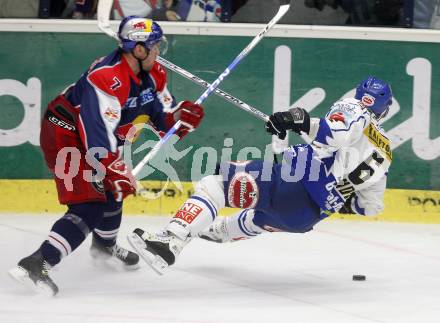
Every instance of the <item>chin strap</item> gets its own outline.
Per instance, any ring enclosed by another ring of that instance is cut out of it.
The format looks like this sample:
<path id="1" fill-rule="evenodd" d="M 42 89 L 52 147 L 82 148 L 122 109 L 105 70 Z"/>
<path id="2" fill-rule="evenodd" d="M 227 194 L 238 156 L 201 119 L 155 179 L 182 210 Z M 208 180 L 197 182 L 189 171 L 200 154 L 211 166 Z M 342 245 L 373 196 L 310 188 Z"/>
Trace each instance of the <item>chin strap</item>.
<path id="1" fill-rule="evenodd" d="M 134 50 L 131 50 L 131 53 L 133 57 L 137 60 L 139 67 L 139 71 L 142 72 L 143 70 L 142 65 L 142 61 L 148 58 L 149 54 L 150 53 L 148 49 L 146 47 L 147 52 L 146 56 L 142 59 L 138 58 L 134 53 Z"/>

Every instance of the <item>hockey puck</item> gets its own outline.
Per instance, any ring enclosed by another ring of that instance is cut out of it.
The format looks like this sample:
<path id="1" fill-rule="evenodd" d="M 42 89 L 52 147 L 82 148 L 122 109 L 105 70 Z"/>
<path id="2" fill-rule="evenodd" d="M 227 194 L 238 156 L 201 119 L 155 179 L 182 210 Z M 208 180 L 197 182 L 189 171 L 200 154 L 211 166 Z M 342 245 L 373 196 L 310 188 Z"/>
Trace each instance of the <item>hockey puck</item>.
<path id="1" fill-rule="evenodd" d="M 353 275 L 352 277 L 353 281 L 364 281 L 366 280 L 366 276 L 364 275 Z"/>

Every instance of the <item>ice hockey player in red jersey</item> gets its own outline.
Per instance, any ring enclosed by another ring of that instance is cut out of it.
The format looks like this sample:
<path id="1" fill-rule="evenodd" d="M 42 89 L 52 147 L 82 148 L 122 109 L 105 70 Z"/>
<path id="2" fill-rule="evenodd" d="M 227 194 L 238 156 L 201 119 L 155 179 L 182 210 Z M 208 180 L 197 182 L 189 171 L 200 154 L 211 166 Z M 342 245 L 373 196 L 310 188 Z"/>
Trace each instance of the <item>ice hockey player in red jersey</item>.
<path id="1" fill-rule="evenodd" d="M 148 123 L 160 131 L 168 131 L 178 119 L 183 125 L 178 133 L 181 138 L 198 127 L 204 115 L 203 108 L 189 101 L 177 102 L 167 89 L 167 78 L 165 70 L 155 61 L 166 41 L 160 26 L 154 21 L 134 16 L 123 19 L 118 30 L 119 47 L 107 56 L 96 60 L 77 82 L 66 89 L 49 104 L 42 120 L 40 142 L 47 166 L 54 174 L 60 204 L 67 205 L 66 214 L 55 222 L 46 239 L 35 252 L 19 261 L 18 265 L 9 272 L 11 276 L 20 282 L 52 295 L 58 293 L 58 288 L 49 275 L 49 270 L 72 252 L 92 233 L 91 255 L 96 258 L 116 259 L 129 268 L 137 268 L 139 259 L 138 255 L 117 245 L 116 241 L 122 215 L 123 198 L 136 192 L 135 179 L 121 156 L 121 148 L 131 131 L 133 125 Z M 76 176 L 65 177 L 73 169 L 77 169 Z M 102 171 L 101 181 L 95 173 Z"/>

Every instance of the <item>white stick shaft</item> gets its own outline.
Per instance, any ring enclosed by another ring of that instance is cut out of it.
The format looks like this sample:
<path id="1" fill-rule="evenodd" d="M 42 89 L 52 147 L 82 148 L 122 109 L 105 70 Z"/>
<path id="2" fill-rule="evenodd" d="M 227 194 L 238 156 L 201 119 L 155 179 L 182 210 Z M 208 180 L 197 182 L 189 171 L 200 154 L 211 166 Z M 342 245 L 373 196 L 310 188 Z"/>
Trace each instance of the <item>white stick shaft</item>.
<path id="1" fill-rule="evenodd" d="M 246 103 L 230 94 L 218 88 L 214 92 L 215 94 L 238 107 L 239 108 L 255 116 L 263 121 L 267 122 L 269 117 L 264 113 Z M 161 57 L 157 57 L 156 61 L 160 63 L 163 66 L 172 71 L 201 86 L 208 89 L 211 84 L 180 67 L 172 63 Z"/>
<path id="2" fill-rule="evenodd" d="M 116 33 L 110 28 L 110 15 L 113 4 L 113 0 L 99 0 L 98 3 L 97 9 L 97 13 L 98 27 L 105 33 L 111 37 L 116 39 L 119 40 Z"/>
<path id="3" fill-rule="evenodd" d="M 289 10 L 290 6 L 290 2 L 286 1 L 282 1 L 286 3 L 281 5 L 277 13 L 266 26 L 262 29 L 258 35 L 254 37 L 252 41 L 242 51 L 226 69 L 220 75 L 208 88 L 199 98 L 195 103 L 200 104 L 206 99 L 233 70 L 248 54 L 261 40 L 264 36 L 285 14 Z"/>

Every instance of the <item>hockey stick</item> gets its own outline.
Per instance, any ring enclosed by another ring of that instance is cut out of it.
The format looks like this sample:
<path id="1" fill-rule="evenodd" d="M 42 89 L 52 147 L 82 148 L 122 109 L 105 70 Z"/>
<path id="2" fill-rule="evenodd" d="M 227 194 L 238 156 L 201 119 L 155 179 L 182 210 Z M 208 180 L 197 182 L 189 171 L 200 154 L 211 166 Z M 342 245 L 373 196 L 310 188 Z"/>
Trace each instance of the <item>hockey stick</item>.
<path id="1" fill-rule="evenodd" d="M 276 15 L 272 19 L 251 42 L 233 61 L 194 103 L 201 104 L 219 85 L 232 71 L 249 53 L 259 42 L 270 29 L 283 17 L 290 7 L 290 0 L 280 0 L 280 7 Z M 164 143 L 168 141 L 171 136 L 175 134 L 180 127 L 182 123 L 179 119 L 169 130 L 165 135 L 141 161 L 133 170 L 133 174 L 136 176 L 140 171 L 157 153 Z"/>
<path id="2" fill-rule="evenodd" d="M 105 33 L 109 36 L 119 41 L 119 39 L 116 33 L 110 27 L 110 14 L 113 4 L 113 0 L 99 0 L 98 2 L 97 11 L 97 15 L 98 25 L 99 29 Z"/>
<path id="3" fill-rule="evenodd" d="M 215 94 L 238 107 L 239 108 L 255 116 L 263 121 L 267 122 L 269 117 L 264 113 L 226 92 L 218 88 L 217 87 L 214 91 Z M 161 57 L 157 57 L 156 61 L 160 63 L 161 65 L 193 82 L 194 83 L 199 85 L 204 88 L 208 88 L 212 85 L 204 80 L 194 75 L 180 67 L 172 63 Z"/>

